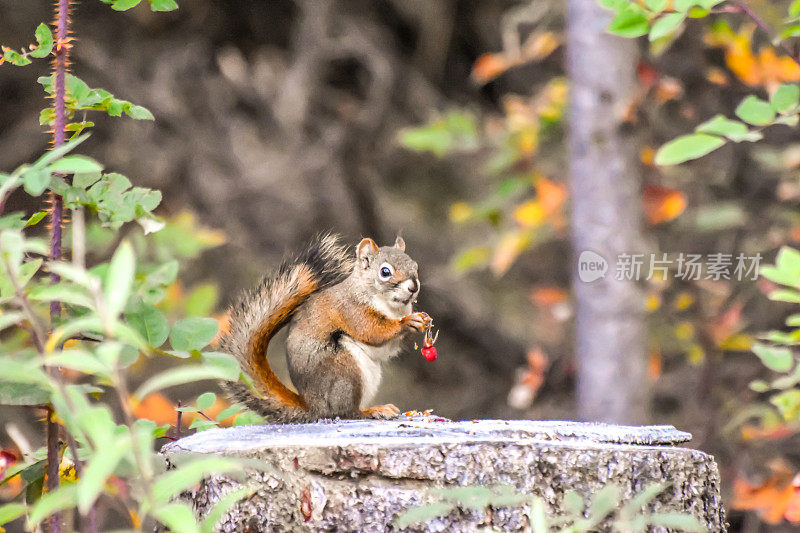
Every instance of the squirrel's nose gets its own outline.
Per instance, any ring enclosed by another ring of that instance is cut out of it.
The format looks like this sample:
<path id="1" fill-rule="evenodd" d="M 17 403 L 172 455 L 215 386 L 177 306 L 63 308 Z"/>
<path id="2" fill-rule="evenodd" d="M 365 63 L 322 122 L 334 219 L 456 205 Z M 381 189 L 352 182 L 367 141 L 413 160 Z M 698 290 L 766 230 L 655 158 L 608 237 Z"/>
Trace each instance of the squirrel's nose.
<path id="1" fill-rule="evenodd" d="M 415 278 L 411 278 L 404 282 L 404 286 L 408 292 L 412 293 L 412 294 L 418 291 L 419 287 L 419 283 L 417 279 Z"/>

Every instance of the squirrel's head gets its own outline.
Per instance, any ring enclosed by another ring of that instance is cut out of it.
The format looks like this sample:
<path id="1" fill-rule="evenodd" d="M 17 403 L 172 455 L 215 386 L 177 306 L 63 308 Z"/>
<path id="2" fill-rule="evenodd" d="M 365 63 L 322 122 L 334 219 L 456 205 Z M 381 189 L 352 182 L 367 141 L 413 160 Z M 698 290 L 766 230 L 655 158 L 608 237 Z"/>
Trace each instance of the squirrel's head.
<path id="1" fill-rule="evenodd" d="M 354 274 L 364 282 L 372 295 L 372 303 L 375 308 L 382 311 L 391 311 L 387 314 L 403 316 L 410 312 L 411 304 L 416 298 L 420 290 L 420 284 L 418 276 L 418 265 L 405 252 L 405 243 L 402 238 L 397 237 L 395 244 L 391 246 L 378 247 L 372 239 L 366 238 L 361 241 L 356 248 L 356 263 Z"/>

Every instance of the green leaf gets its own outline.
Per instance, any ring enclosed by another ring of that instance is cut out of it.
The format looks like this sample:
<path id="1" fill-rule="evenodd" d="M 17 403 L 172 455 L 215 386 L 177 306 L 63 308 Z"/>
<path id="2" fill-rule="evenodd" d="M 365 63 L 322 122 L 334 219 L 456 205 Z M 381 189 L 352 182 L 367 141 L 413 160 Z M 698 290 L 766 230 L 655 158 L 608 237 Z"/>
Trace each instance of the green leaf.
<path id="1" fill-rule="evenodd" d="M 27 509 L 26 505 L 18 503 L 8 503 L 0 507 L 0 525 L 5 524 L 22 516 L 26 513 Z"/>
<path id="2" fill-rule="evenodd" d="M 610 24 L 607 30 L 610 33 L 624 37 L 637 37 L 647 34 L 650 30 L 650 24 L 645 12 L 637 4 L 629 4 L 618 12 Z"/>
<path id="3" fill-rule="evenodd" d="M 107 312 L 109 316 L 116 317 L 125 306 L 132 286 L 135 269 L 135 260 L 133 248 L 129 241 L 124 240 L 112 257 L 106 277 L 104 288 L 106 296 Z"/>
<path id="4" fill-rule="evenodd" d="M 690 533 L 702 533 L 708 530 L 704 523 L 692 515 L 679 513 L 656 513 L 649 516 L 649 523 L 654 526 L 660 526 L 672 530 Z"/>
<path id="5" fill-rule="evenodd" d="M 135 396 L 139 399 L 144 398 L 151 393 L 165 388 L 192 382 L 204 380 L 210 380 L 229 379 L 229 375 L 221 369 L 213 366 L 187 365 L 167 370 L 155 375 L 144 382 L 135 392 Z"/>
<path id="6" fill-rule="evenodd" d="M 417 523 L 426 522 L 433 519 L 445 516 L 451 512 L 456 508 L 456 504 L 448 502 L 436 502 L 411 508 L 401 512 L 392 523 L 398 528 L 404 528 Z"/>
<path id="7" fill-rule="evenodd" d="M 214 505 L 210 511 L 206 514 L 201 526 L 202 533 L 214 533 L 216 525 L 227 511 L 234 505 L 241 500 L 252 495 L 256 489 L 248 487 L 242 487 L 227 494 L 216 503 Z"/>
<path id="8" fill-rule="evenodd" d="M 241 370 L 238 361 L 232 355 L 221 352 L 202 352 L 202 358 L 206 365 L 217 368 L 225 376 L 224 379 L 231 380 L 237 380 Z"/>
<path id="9" fill-rule="evenodd" d="M 649 40 L 654 41 L 670 33 L 676 29 L 684 19 L 685 15 L 682 13 L 670 13 L 659 18 L 652 26 L 649 33 Z"/>
<path id="10" fill-rule="evenodd" d="M 24 227 L 28 227 L 33 226 L 37 224 L 47 216 L 47 211 L 40 211 L 33 214 L 26 222 Z"/>
<path id="11" fill-rule="evenodd" d="M 703 133 L 695 133 L 682 136 L 672 140 L 661 147 L 654 158 L 657 165 L 673 165 L 699 158 L 717 149 L 725 144 L 725 140 L 723 138 Z"/>
<path id="12" fill-rule="evenodd" d="M 112 5 L 112 9 L 119 11 L 125 11 L 137 6 L 142 0 L 114 0 Z"/>
<path id="13" fill-rule="evenodd" d="M 226 408 L 221 411 L 216 417 L 217 421 L 221 422 L 237 414 L 242 411 L 242 406 L 238 404 L 233 404 Z"/>
<path id="14" fill-rule="evenodd" d="M 776 257 L 776 268 L 784 279 L 792 280 L 791 286 L 796 286 L 800 285 L 800 252 L 787 246 L 783 246 L 779 251 Z"/>
<path id="15" fill-rule="evenodd" d="M 781 347 L 771 346 L 759 343 L 754 343 L 752 347 L 753 352 L 758 356 L 766 367 L 777 372 L 786 372 L 792 368 L 794 360 L 791 350 L 785 347 Z"/>
<path id="16" fill-rule="evenodd" d="M 70 155 L 56 161 L 50 165 L 51 172 L 68 174 L 81 173 L 94 173 L 102 171 L 102 166 L 91 158 L 79 155 Z"/>
<path id="17" fill-rule="evenodd" d="M 773 92 L 770 98 L 770 103 L 773 109 L 780 113 L 786 113 L 794 110 L 800 102 L 800 86 L 793 84 L 785 84 L 778 87 L 774 93 Z"/>
<path id="18" fill-rule="evenodd" d="M 794 1 L 790 4 L 789 11 L 789 15 L 792 17 L 796 17 L 800 16 L 800 0 L 792 0 Z"/>
<path id="19" fill-rule="evenodd" d="M 203 419 L 198 417 L 193 420 L 188 429 L 195 429 L 199 432 L 200 431 L 204 431 L 216 428 L 220 425 L 216 421 Z"/>
<path id="20" fill-rule="evenodd" d="M 154 11 L 171 11 L 177 9 L 179 7 L 175 0 L 150 0 L 151 10 Z"/>
<path id="21" fill-rule="evenodd" d="M 167 472 L 159 477 L 153 484 L 151 490 L 152 497 L 157 504 L 167 503 L 173 497 L 199 483 L 202 479 L 211 474 L 222 474 L 240 469 L 240 464 L 234 460 L 216 457 L 209 457 L 182 462 L 176 469 Z"/>
<path id="22" fill-rule="evenodd" d="M 142 106 L 136 105 L 130 105 L 123 108 L 125 113 L 132 118 L 142 120 L 154 120 L 154 116 L 149 110 Z"/>
<path id="23" fill-rule="evenodd" d="M 36 287 L 31 291 L 30 296 L 31 300 L 44 301 L 56 301 L 87 308 L 94 309 L 94 300 L 83 290 L 77 286 L 64 283 L 59 283 L 54 285 Z"/>
<path id="24" fill-rule="evenodd" d="M 0 331 L 17 324 L 25 319 L 24 313 L 20 312 L 4 312 L 0 314 Z"/>
<path id="25" fill-rule="evenodd" d="M 138 332 L 150 346 L 157 348 L 164 344 L 169 334 L 169 326 L 166 318 L 163 312 L 151 304 L 140 302 L 129 312 L 125 313 L 125 318 L 134 330 Z"/>
<path id="26" fill-rule="evenodd" d="M 51 391 L 43 386 L 29 383 L 23 383 L 0 381 L 0 405 L 39 405 L 49 403 L 51 396 Z"/>
<path id="27" fill-rule="evenodd" d="M 86 374 L 108 376 L 112 371 L 111 367 L 98 359 L 91 353 L 81 350 L 67 350 L 55 354 L 46 358 L 47 366 L 64 368 L 78 371 Z"/>
<path id="28" fill-rule="evenodd" d="M 208 283 L 199 285 L 193 289 L 186 299 L 185 308 L 186 315 L 190 317 L 203 316 L 208 316 L 213 310 L 218 298 L 216 285 Z"/>
<path id="29" fill-rule="evenodd" d="M 65 484 L 53 492 L 45 494 L 41 497 L 33 507 L 28 518 L 28 526 L 31 530 L 42 521 L 54 513 L 73 507 L 76 503 L 77 493 L 77 486 L 73 484 Z"/>
<path id="30" fill-rule="evenodd" d="M 758 132 L 750 132 L 748 128 L 744 123 L 726 118 L 722 115 L 716 115 L 716 116 L 700 125 L 696 128 L 696 132 L 724 136 L 735 142 L 760 140 L 763 136 Z"/>
<path id="31" fill-rule="evenodd" d="M 795 24 L 787 27 L 782 30 L 779 34 L 779 39 L 783 40 L 800 35 L 800 25 Z"/>
<path id="32" fill-rule="evenodd" d="M 770 403 L 776 406 L 786 421 L 792 421 L 796 419 L 800 416 L 800 390 L 794 389 L 790 389 L 775 395 L 770 399 Z"/>
<path id="33" fill-rule="evenodd" d="M 192 510 L 187 504 L 174 503 L 170 503 L 154 510 L 153 515 L 171 531 L 177 533 L 200 533 L 200 528 L 196 520 Z"/>
<path id="34" fill-rule="evenodd" d="M 84 472 L 78 483 L 77 502 L 78 508 L 81 514 L 86 514 L 98 496 L 104 489 L 106 482 L 122 459 L 131 450 L 131 440 L 128 433 L 118 437 L 109 445 L 98 447 L 93 453 L 90 461 L 88 461 Z"/>
<path id="35" fill-rule="evenodd" d="M 590 518 L 596 521 L 602 520 L 604 518 L 618 506 L 621 496 L 621 492 L 620 487 L 614 484 L 607 484 L 594 495 L 590 504 L 588 512 Z"/>
<path id="36" fill-rule="evenodd" d="M 30 55 L 37 58 L 43 58 L 47 56 L 51 53 L 54 44 L 52 32 L 46 24 L 42 23 L 36 28 L 35 35 L 37 42 L 37 47 L 31 51 Z"/>
<path id="37" fill-rule="evenodd" d="M 775 118 L 776 112 L 770 104 L 753 95 L 748 95 L 738 106 L 735 112 L 737 116 L 746 122 L 754 125 L 761 126 L 771 124 Z"/>
<path id="38" fill-rule="evenodd" d="M 51 173 L 47 170 L 34 167 L 30 167 L 22 175 L 24 189 L 30 196 L 39 196 L 46 190 L 50 182 Z"/>
<path id="39" fill-rule="evenodd" d="M 650 11 L 657 12 L 661 12 L 666 8 L 667 4 L 667 0 L 645 0 L 645 5 Z"/>
<path id="40" fill-rule="evenodd" d="M 16 51 L 9 49 L 5 51 L 4 56 L 5 60 L 12 64 L 16 66 L 24 66 L 29 64 L 33 61 Z"/>
<path id="41" fill-rule="evenodd" d="M 755 392 L 760 393 L 766 392 L 766 391 L 770 390 L 769 384 L 762 380 L 755 380 L 749 383 L 749 388 Z"/>
<path id="42" fill-rule="evenodd" d="M 777 301 L 793 303 L 800 303 L 800 294 L 796 291 L 785 289 L 779 289 L 769 293 L 768 297 L 770 300 Z"/>
<path id="43" fill-rule="evenodd" d="M 216 395 L 211 392 L 207 392 L 200 395 L 197 399 L 196 404 L 199 410 L 205 410 L 209 408 L 213 405 L 216 400 Z"/>
<path id="44" fill-rule="evenodd" d="M 182 320 L 175 324 L 169 337 L 174 350 L 185 351 L 200 350 L 211 342 L 218 332 L 218 324 L 216 320 L 212 318 L 204 318 L 195 317 Z"/>
<path id="45" fill-rule="evenodd" d="M 257 414 L 251 411 L 246 411 L 237 416 L 233 424 L 234 427 L 240 426 L 261 424 L 264 422 L 264 418 Z"/>

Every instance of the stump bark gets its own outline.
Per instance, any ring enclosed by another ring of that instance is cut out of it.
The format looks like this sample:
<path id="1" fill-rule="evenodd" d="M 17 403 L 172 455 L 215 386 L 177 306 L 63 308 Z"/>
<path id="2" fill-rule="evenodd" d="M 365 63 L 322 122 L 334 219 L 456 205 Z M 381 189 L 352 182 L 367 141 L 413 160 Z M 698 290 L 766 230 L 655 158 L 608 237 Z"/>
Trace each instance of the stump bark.
<path id="1" fill-rule="evenodd" d="M 649 506 L 650 511 L 692 514 L 712 531 L 726 530 L 717 467 L 712 456 L 680 445 L 692 437 L 669 426 L 632 427 L 564 422 L 482 420 L 454 422 L 434 417 L 417 417 L 390 421 L 330 421 L 311 424 L 247 426 L 201 432 L 166 445 L 162 451 L 170 464 L 176 462 L 181 454 L 196 453 L 256 459 L 265 468 L 249 470 L 243 479 L 216 474 L 204 480 L 196 489 L 183 495 L 201 517 L 220 499 L 243 484 L 253 488 L 252 495 L 233 506 L 216 525 L 220 531 L 396 531 L 393 521 L 405 509 L 436 500 L 428 489 L 445 486 L 508 485 L 523 493 L 541 497 L 551 515 L 561 513 L 565 491 L 575 490 L 586 499 L 611 482 L 621 487 L 625 502 L 651 482 L 668 486 Z M 530 527 L 524 507 L 474 510 L 456 509 L 447 514 L 407 528 L 414 531 L 473 531 L 485 527 L 505 531 L 522 531 Z"/>

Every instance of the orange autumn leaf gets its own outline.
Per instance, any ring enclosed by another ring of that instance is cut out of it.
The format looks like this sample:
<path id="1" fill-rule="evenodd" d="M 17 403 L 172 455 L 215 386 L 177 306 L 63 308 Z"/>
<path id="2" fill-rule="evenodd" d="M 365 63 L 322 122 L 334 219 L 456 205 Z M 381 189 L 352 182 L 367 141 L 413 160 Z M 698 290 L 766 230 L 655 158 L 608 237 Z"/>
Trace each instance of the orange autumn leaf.
<path id="1" fill-rule="evenodd" d="M 663 363 L 661 353 L 658 351 L 652 351 L 649 356 L 648 363 L 648 376 L 651 380 L 655 381 L 661 376 Z"/>
<path id="2" fill-rule="evenodd" d="M 518 409 L 525 409 L 530 407 L 544 381 L 544 375 L 548 365 L 548 359 L 541 349 L 537 348 L 528 352 L 527 357 L 528 366 L 520 375 L 517 382 L 511 389 L 508 396 L 508 404 L 512 407 Z"/>
<path id="3" fill-rule="evenodd" d="M 727 76 L 720 68 L 712 67 L 707 73 L 706 78 L 708 81 L 716 85 L 724 86 L 728 85 L 729 81 Z"/>
<path id="4" fill-rule="evenodd" d="M 570 294 L 563 288 L 555 286 L 536 286 L 531 293 L 531 300 L 537 305 L 541 307 L 550 307 L 559 303 L 566 301 Z"/>
<path id="5" fill-rule="evenodd" d="M 217 346 L 222 337 L 230 332 L 230 312 L 228 311 L 223 314 L 219 315 L 212 315 L 217 320 L 218 324 L 218 332 L 212 340 L 210 344 L 214 346 Z"/>
<path id="6" fill-rule="evenodd" d="M 680 96 L 683 92 L 683 87 L 678 80 L 670 77 L 664 77 L 658 84 L 656 88 L 655 96 L 658 103 L 663 104 L 672 100 Z"/>
<path id="7" fill-rule="evenodd" d="M 708 329 L 711 337 L 719 347 L 727 339 L 741 328 L 741 318 L 744 305 L 740 302 L 736 302 L 715 319 Z"/>
<path id="8" fill-rule="evenodd" d="M 786 424 L 780 424 L 774 427 L 765 428 L 749 425 L 745 425 L 740 429 L 740 433 L 743 440 L 747 441 L 752 440 L 779 440 L 784 439 L 797 433 L 799 429 L 791 427 Z"/>
<path id="9" fill-rule="evenodd" d="M 177 414 L 174 403 L 160 393 L 153 393 L 140 400 L 138 400 L 132 396 L 128 397 L 133 410 L 134 415 L 138 418 L 143 418 L 151 420 L 161 425 L 166 424 L 174 424 L 176 420 Z"/>
<path id="10" fill-rule="evenodd" d="M 473 79 L 480 83 L 485 83 L 495 78 L 500 75 L 513 65 L 501 54 L 484 54 L 477 59 L 473 66 L 471 75 Z"/>
<path id="11" fill-rule="evenodd" d="M 640 160 L 645 166 L 652 167 L 654 166 L 654 158 L 656 153 L 655 149 L 649 146 L 646 146 L 641 149 L 640 154 Z"/>
<path id="12" fill-rule="evenodd" d="M 687 203 L 685 196 L 681 191 L 660 186 L 645 186 L 643 192 L 644 212 L 648 223 L 652 225 L 658 224 L 672 220 L 678 216 L 685 210 Z"/>
<path id="13" fill-rule="evenodd" d="M 709 36 L 707 40 L 712 46 L 721 46 L 725 48 L 725 62 L 729 69 L 744 83 L 751 86 L 764 86 L 771 90 L 781 83 L 785 82 L 800 81 L 800 67 L 790 57 L 778 55 L 773 47 L 765 47 L 759 50 L 758 54 L 753 53 L 751 45 L 753 25 L 746 25 L 738 34 L 729 31 Z"/>
<path id="14" fill-rule="evenodd" d="M 794 523 L 800 522 L 800 476 L 794 476 L 785 464 L 777 463 L 769 466 L 773 472 L 771 476 L 760 485 L 754 486 L 742 479 L 735 479 L 734 484 L 734 495 L 731 508 L 738 510 L 748 510 L 757 511 L 762 520 L 770 524 L 777 524 L 785 519 Z"/>
<path id="15" fill-rule="evenodd" d="M 547 215 L 555 213 L 563 204 L 568 196 L 567 187 L 563 184 L 551 181 L 543 177 L 539 177 L 535 185 L 538 200 Z"/>

